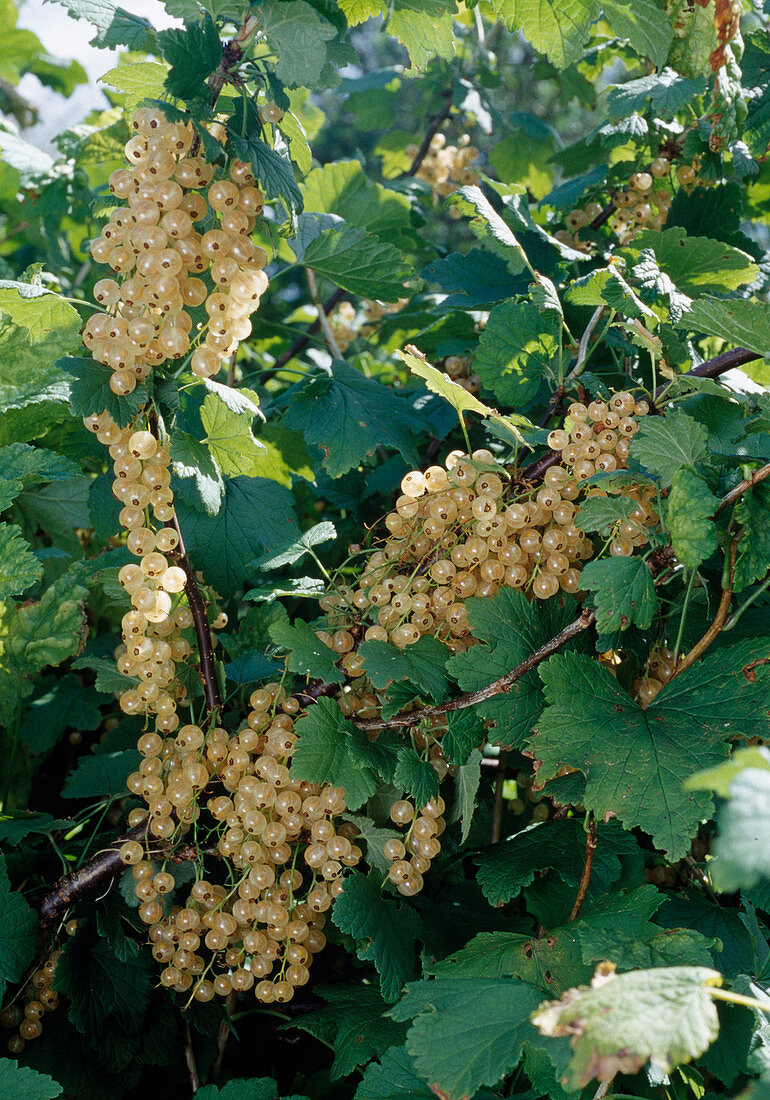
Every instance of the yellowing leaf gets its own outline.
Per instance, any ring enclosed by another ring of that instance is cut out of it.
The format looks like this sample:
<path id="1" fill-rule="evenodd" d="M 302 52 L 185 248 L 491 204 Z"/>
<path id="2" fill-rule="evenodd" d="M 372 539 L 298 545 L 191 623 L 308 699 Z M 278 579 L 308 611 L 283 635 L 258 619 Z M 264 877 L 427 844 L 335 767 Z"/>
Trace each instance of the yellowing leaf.
<path id="1" fill-rule="evenodd" d="M 583 1088 L 593 1079 L 609 1083 L 618 1073 L 635 1074 L 649 1061 L 658 1072 L 666 1073 L 702 1054 L 718 1035 L 719 1023 L 715 1006 L 708 992 L 708 985 L 722 985 L 722 976 L 716 971 L 702 967 L 674 967 L 632 972 L 616 975 L 599 967 L 591 986 L 568 990 L 559 1001 L 543 1004 L 531 1018 L 543 1035 L 555 1037 L 570 1035 L 573 1052 L 569 1069 L 569 1086 L 574 1089 Z"/>

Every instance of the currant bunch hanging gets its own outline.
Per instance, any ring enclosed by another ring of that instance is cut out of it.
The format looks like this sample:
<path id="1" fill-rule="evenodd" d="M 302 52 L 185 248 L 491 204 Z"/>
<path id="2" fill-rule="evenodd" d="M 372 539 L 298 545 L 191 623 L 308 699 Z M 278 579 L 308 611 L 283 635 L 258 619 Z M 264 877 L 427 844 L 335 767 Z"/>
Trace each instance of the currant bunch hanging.
<path id="1" fill-rule="evenodd" d="M 215 178 L 218 171 L 201 157 L 191 155 L 194 133 L 192 125 L 168 121 L 160 109 L 139 109 L 132 118 L 133 135 L 124 149 L 130 168 L 118 169 L 110 177 L 110 191 L 127 205 L 116 208 L 90 249 L 93 260 L 110 265 L 117 278 L 104 278 L 95 285 L 95 297 L 109 312 L 94 314 L 86 324 L 82 338 L 96 360 L 112 368 L 111 389 L 117 394 L 127 394 L 158 365 L 190 355 L 190 368 L 199 378 L 213 377 L 251 331 L 251 317 L 268 285 L 264 270 L 268 259 L 266 252 L 253 244 L 250 235 L 265 203 L 249 165 L 233 159 L 226 178 Z M 190 310 L 204 308 L 206 320 L 196 324 Z"/>

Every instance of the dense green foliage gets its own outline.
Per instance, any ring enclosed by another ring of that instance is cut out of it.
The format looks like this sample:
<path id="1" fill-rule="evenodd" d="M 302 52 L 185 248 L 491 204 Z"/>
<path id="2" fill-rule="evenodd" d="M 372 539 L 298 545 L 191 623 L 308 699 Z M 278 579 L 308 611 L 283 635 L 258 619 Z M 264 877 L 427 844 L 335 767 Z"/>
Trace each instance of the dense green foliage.
<path id="1" fill-rule="evenodd" d="M 770 1088 L 770 455 L 770 235 L 770 8 L 758 0 L 489 0 L 463 7 L 446 0 L 261 0 L 164 0 L 179 27 L 160 31 L 108 0 L 62 0 L 97 46 L 121 50 L 103 81 L 111 105 L 59 134 L 50 154 L 27 140 L 34 113 L 16 89 L 25 72 L 69 96 L 84 72 L 48 56 L 9 0 L 0 0 L 0 780 L 0 988 L 9 1057 L 0 1058 L 0 1100 L 193 1095 L 212 1100 L 489 1100 L 506 1097 L 764 1097 Z M 168 266 L 137 276 L 142 248 L 179 266 L 174 212 L 190 209 L 191 240 L 232 227 L 231 271 L 212 253 L 160 293 Z M 121 321 L 151 319 L 167 345 L 146 367 L 147 343 L 98 327 L 120 267 Z M 168 204 L 122 226 L 156 156 L 168 158 Z M 153 150 L 150 120 L 180 140 L 180 151 Z M 182 182 L 186 156 L 203 166 L 202 182 Z M 120 478 L 155 489 L 120 499 Z"/>

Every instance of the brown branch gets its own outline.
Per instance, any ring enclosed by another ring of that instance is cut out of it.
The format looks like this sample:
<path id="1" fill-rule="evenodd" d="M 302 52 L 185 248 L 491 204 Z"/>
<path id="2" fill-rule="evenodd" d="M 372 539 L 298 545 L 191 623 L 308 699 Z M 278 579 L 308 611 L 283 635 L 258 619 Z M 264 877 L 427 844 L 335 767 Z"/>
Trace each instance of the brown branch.
<path id="1" fill-rule="evenodd" d="M 207 84 L 211 94 L 209 104 L 212 112 L 223 88 L 242 58 L 244 44 L 255 30 L 258 24 L 258 18 L 252 13 L 248 13 L 233 39 L 222 45 L 222 55 L 218 66 L 208 79 Z M 196 132 L 193 137 L 190 152 L 190 156 L 197 156 L 201 142 L 200 135 Z"/>
<path id="2" fill-rule="evenodd" d="M 191 1090 L 193 1096 L 200 1088 L 201 1084 L 193 1049 L 191 1031 L 189 1022 L 185 1022 L 184 1047 L 184 1056 L 190 1082 Z"/>
<path id="3" fill-rule="evenodd" d="M 277 373 L 302 351 L 311 341 L 312 336 L 321 329 L 320 316 L 310 325 L 304 334 L 299 337 L 291 346 L 277 358 L 273 367 L 261 376 L 262 384 Z M 322 305 L 323 312 L 328 315 L 341 300 L 346 293 L 342 288 L 338 288 Z"/>
<path id="4" fill-rule="evenodd" d="M 360 729 L 367 730 L 385 729 L 394 726 L 413 727 L 425 718 L 432 717 L 465 709 L 509 691 L 513 684 L 594 623 L 595 615 L 594 610 L 585 609 L 580 616 L 528 657 L 515 668 L 487 686 L 436 706 L 425 707 L 414 711 L 397 714 L 391 720 L 373 719 L 362 720 L 355 723 Z"/>
<path id="5" fill-rule="evenodd" d="M 144 821 L 124 835 L 113 842 L 110 847 L 98 853 L 80 868 L 60 878 L 36 904 L 41 925 L 46 926 L 55 923 L 74 904 L 81 899 L 107 890 L 112 880 L 125 867 L 118 855 L 118 848 L 127 841 L 137 841 L 141 843 L 146 842 L 149 823 L 148 816 Z"/>
<path id="6" fill-rule="evenodd" d="M 708 649 L 722 630 L 727 620 L 730 606 L 733 595 L 733 576 L 737 547 L 737 539 L 733 539 L 728 552 L 729 556 L 729 577 L 727 587 L 723 590 L 719 605 L 714 619 L 706 632 L 690 651 L 680 659 L 677 665 L 673 675 L 676 676 L 689 667 Z"/>
<path id="7" fill-rule="evenodd" d="M 764 466 L 753 472 L 751 476 L 746 478 L 725 495 L 720 502 L 715 513 L 717 515 L 737 501 L 742 495 L 758 483 L 770 477 L 770 462 Z"/>
<path id="8" fill-rule="evenodd" d="M 401 174 L 399 178 L 404 179 L 414 177 L 417 173 L 430 148 L 431 142 L 443 124 L 450 116 L 453 104 L 453 90 L 450 86 L 443 92 L 444 106 L 441 111 L 430 118 L 428 128 L 409 168 Z"/>
<path id="9" fill-rule="evenodd" d="M 588 225 L 588 229 L 597 229 L 607 222 L 616 210 L 617 209 L 613 200 L 612 199 Z"/>
<path id="10" fill-rule="evenodd" d="M 210 1080 L 217 1080 L 221 1071 L 227 1043 L 232 1027 L 231 1018 L 235 1008 L 237 997 L 237 990 L 232 990 L 228 995 L 226 1001 L 226 1015 L 222 1020 L 219 1027 L 216 1040 L 216 1046 L 217 1054 L 210 1073 Z"/>
<path id="11" fill-rule="evenodd" d="M 222 52 L 222 57 L 216 71 L 208 78 L 208 86 L 211 92 L 211 107 L 214 107 L 221 91 L 233 71 L 239 63 L 243 55 L 243 45 L 254 32 L 258 24 L 258 17 L 251 11 L 245 18 L 241 26 L 233 39 L 223 45 Z"/>
<path id="12" fill-rule="evenodd" d="M 539 427 L 544 428 L 562 402 L 570 382 L 575 380 L 582 372 L 588 357 L 588 347 L 591 336 L 605 308 L 603 304 L 595 310 L 587 325 L 579 343 L 578 353 L 574 365 L 564 380 L 552 394 L 545 412 L 538 423 Z"/>
<path id="13" fill-rule="evenodd" d="M 305 272 L 312 302 L 317 312 L 317 319 L 333 359 L 342 359 L 343 355 L 329 323 L 327 313 L 320 299 L 315 273 L 309 268 L 305 268 Z"/>
<path id="14" fill-rule="evenodd" d="M 762 354 L 741 347 L 722 353 L 687 372 L 685 376 L 713 378 L 717 377 L 728 370 L 762 358 Z"/>
<path id="15" fill-rule="evenodd" d="M 203 684 L 207 715 L 211 718 L 222 705 L 216 671 L 212 640 L 205 603 L 202 596 L 185 548 L 181 530 L 175 515 L 168 525 L 177 533 L 179 540 L 177 547 L 170 554 L 184 572 L 186 577 L 185 590 L 193 619 L 200 660 L 200 671 Z"/>
<path id="16" fill-rule="evenodd" d="M 576 896 L 568 921 L 572 921 L 577 918 L 583 906 L 590 882 L 594 853 L 597 843 L 596 824 L 592 813 L 588 815 L 588 829 L 585 850 L 584 864 Z"/>

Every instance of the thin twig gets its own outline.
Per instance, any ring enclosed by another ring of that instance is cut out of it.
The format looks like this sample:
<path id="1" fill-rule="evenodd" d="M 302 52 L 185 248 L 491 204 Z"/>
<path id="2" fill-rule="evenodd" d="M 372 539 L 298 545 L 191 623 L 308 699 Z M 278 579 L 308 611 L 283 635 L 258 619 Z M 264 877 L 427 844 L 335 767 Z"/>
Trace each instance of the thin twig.
<path id="1" fill-rule="evenodd" d="M 237 999 L 237 990 L 232 990 L 228 995 L 226 1001 L 226 1014 L 220 1024 L 216 1041 L 217 1054 L 211 1070 L 211 1080 L 219 1079 L 228 1039 L 232 1029 L 231 1022 Z"/>
<path id="2" fill-rule="evenodd" d="M 431 118 L 429 126 L 409 168 L 400 175 L 402 179 L 414 177 L 417 173 L 430 148 L 432 140 L 451 113 L 453 102 L 453 90 L 450 86 L 443 92 L 444 106 L 441 111 Z"/>
<path id="3" fill-rule="evenodd" d="M 364 730 L 386 729 L 395 726 L 413 727 L 424 719 L 469 708 L 510 690 L 514 683 L 536 667 L 559 649 L 592 625 L 595 618 L 594 610 L 585 609 L 580 616 L 523 661 L 514 669 L 485 687 L 466 694 L 442 704 L 395 715 L 391 720 L 369 719 L 356 722 L 357 727 Z"/>
<path id="4" fill-rule="evenodd" d="M 205 604 L 185 548 L 181 530 L 175 515 L 168 525 L 177 533 L 179 540 L 177 547 L 170 554 L 184 572 L 186 577 L 185 590 L 194 624 L 200 659 L 200 671 L 203 684 L 207 713 L 210 718 L 222 705 L 219 690 L 210 628 Z"/>
<path id="5" fill-rule="evenodd" d="M 496 843 L 500 840 L 502 824 L 503 791 L 506 774 L 507 750 L 501 750 L 498 759 L 498 764 L 497 775 L 495 785 L 495 795 L 491 831 L 491 843 Z"/>
<path id="6" fill-rule="evenodd" d="M 311 341 L 313 335 L 321 329 L 320 315 L 297 340 L 284 352 L 277 358 L 271 370 L 263 374 L 261 378 L 261 384 L 267 381 L 277 373 L 301 352 Z M 339 287 L 322 305 L 323 314 L 328 315 L 341 300 L 345 296 L 345 291 Z"/>
<path id="7" fill-rule="evenodd" d="M 184 1056 L 191 1088 L 191 1093 L 194 1095 L 200 1089 L 200 1079 L 194 1055 L 191 1032 L 189 1023 L 185 1021 Z"/>
<path id="8" fill-rule="evenodd" d="M 723 591 L 715 617 L 707 631 L 689 652 L 681 658 L 677 665 L 673 675 L 678 675 L 693 664 L 710 646 L 722 630 L 727 620 L 729 610 L 733 595 L 733 575 L 737 546 L 737 540 L 733 539 L 729 547 L 728 584 Z"/>
<path id="9" fill-rule="evenodd" d="M 208 79 L 207 83 L 210 93 L 209 106 L 213 110 L 225 84 L 242 59 L 244 44 L 254 32 L 258 24 L 258 18 L 253 12 L 249 12 L 244 19 L 234 38 L 222 45 L 222 56 L 216 69 Z M 200 135 L 196 132 L 193 137 L 190 152 L 190 156 L 196 156 L 200 149 L 201 140 Z"/>
<path id="10" fill-rule="evenodd" d="M 593 814 L 589 814 L 587 822 L 588 827 L 585 850 L 584 864 L 576 896 L 568 921 L 573 921 L 578 917 L 586 897 L 590 882 L 594 852 L 597 844 L 596 825 Z"/>
<path id="11" fill-rule="evenodd" d="M 589 342 L 594 330 L 600 319 L 605 307 L 602 305 L 596 309 L 591 317 L 581 338 L 575 363 L 570 371 L 563 381 L 552 394 L 545 412 L 539 422 L 539 427 L 545 427 L 551 417 L 555 412 L 564 398 L 570 383 L 576 379 L 582 372 L 588 357 Z"/>
<path id="12" fill-rule="evenodd" d="M 751 476 L 747 477 L 725 495 L 721 500 L 716 510 L 716 515 L 720 514 L 722 511 L 731 505 L 756 484 L 770 477 L 770 462 L 754 472 Z"/>
<path id="13" fill-rule="evenodd" d="M 587 227 L 590 229 L 598 229 L 605 223 L 606 223 L 616 210 L 617 209 L 613 200 L 612 200 L 604 207 L 603 207 L 599 214 L 594 217 Z"/>
<path id="14" fill-rule="evenodd" d="M 304 268 L 312 301 L 317 311 L 319 323 L 328 347 L 334 359 L 343 359 L 342 353 L 329 323 L 328 317 L 319 296 L 317 283 L 314 272 L 309 268 Z"/>

